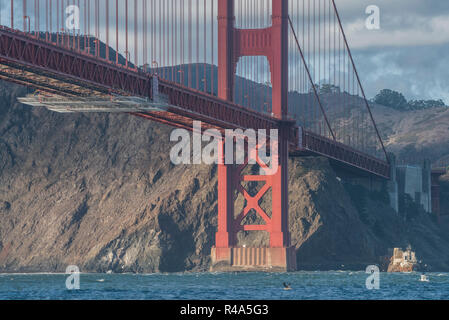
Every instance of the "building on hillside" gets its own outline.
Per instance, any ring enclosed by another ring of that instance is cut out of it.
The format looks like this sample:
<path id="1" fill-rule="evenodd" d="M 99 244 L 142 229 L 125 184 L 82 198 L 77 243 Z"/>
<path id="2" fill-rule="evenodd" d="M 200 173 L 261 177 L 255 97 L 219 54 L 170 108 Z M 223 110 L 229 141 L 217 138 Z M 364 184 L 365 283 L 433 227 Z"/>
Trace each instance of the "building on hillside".
<path id="1" fill-rule="evenodd" d="M 432 192 L 432 209 L 433 213 L 435 213 L 437 217 L 439 222 L 440 222 L 441 211 L 440 204 L 440 196 L 441 192 L 440 181 L 440 177 L 446 174 L 446 168 L 437 168 L 433 169 L 431 174 L 432 176 L 431 180 L 432 186 L 431 184 Z"/>
<path id="2" fill-rule="evenodd" d="M 390 263 L 389 263 L 387 272 L 409 272 L 418 271 L 419 267 L 419 264 L 414 251 L 413 252 L 410 245 L 405 251 L 399 248 L 394 248 L 393 253 L 390 259 Z"/>
<path id="3" fill-rule="evenodd" d="M 425 161 L 422 166 L 416 165 L 398 165 L 397 170 L 398 196 L 409 195 L 413 199 L 415 203 L 422 206 L 426 212 L 431 213 L 432 211 L 432 194 L 431 171 L 430 161 Z"/>

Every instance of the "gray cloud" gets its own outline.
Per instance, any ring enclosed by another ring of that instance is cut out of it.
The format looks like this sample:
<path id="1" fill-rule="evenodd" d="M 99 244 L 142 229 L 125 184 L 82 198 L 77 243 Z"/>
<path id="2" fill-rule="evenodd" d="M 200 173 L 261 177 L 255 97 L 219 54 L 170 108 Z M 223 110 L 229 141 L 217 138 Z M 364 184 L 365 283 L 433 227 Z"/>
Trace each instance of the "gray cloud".
<path id="1" fill-rule="evenodd" d="M 449 70 L 449 60 L 442 58 L 449 53 L 449 44 L 444 45 L 401 48 L 385 48 L 382 50 L 358 50 L 354 52 L 355 59 L 364 85 L 369 96 L 373 96 L 382 89 L 388 88 L 400 91 L 409 99 L 430 99 L 443 98 L 448 104 L 449 100 L 449 80 L 447 76 L 447 70 Z"/>
<path id="2" fill-rule="evenodd" d="M 336 0 L 351 47 L 364 85 L 369 96 L 374 96 L 380 89 L 387 88 L 400 91 L 409 99 L 432 99 L 442 98 L 449 105 L 449 79 L 447 75 L 449 68 L 449 1 L 432 0 Z M 366 18 L 365 9 L 368 5 L 376 5 L 380 7 L 381 21 L 381 30 L 372 31 L 365 29 L 365 22 Z"/>

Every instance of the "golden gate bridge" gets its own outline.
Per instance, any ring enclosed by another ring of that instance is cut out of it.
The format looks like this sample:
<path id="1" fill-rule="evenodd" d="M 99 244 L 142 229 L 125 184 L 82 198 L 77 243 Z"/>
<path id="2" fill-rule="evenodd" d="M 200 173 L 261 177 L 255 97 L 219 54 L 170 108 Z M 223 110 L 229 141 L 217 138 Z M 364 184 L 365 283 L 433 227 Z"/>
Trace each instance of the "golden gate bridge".
<path id="1" fill-rule="evenodd" d="M 249 175 L 244 172 L 246 165 L 218 165 L 218 230 L 212 254 L 213 263 L 232 267 L 245 266 L 266 269 L 293 270 L 296 263 L 288 229 L 288 156 L 322 156 L 359 174 L 390 179 L 390 163 L 365 95 L 334 0 L 33 0 L 12 1 L 0 0 L 0 79 L 34 88 L 35 92 L 20 100 L 24 103 L 60 112 L 123 112 L 172 126 L 192 130 L 194 121 L 201 121 L 204 129 L 275 129 L 279 130 L 279 170 L 273 175 Z M 264 231 L 270 234 L 270 246 L 265 248 L 246 248 L 237 246 L 236 234 L 240 231 Z M 250 195 L 242 185 L 243 181 L 262 183 L 263 187 L 257 195 Z M 251 212 L 257 212 L 264 224 L 246 225 L 243 219 Z M 245 197 L 245 208 L 240 212 L 235 212 L 235 199 L 239 192 Z M 270 189 L 272 195 L 271 208 L 263 210 L 259 203 Z"/>

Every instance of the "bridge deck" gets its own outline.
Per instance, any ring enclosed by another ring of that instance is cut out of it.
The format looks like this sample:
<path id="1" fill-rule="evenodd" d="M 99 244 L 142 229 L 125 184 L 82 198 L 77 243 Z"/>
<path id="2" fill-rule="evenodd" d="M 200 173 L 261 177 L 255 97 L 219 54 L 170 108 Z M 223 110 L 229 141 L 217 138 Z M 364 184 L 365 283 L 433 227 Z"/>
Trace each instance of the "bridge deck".
<path id="1" fill-rule="evenodd" d="M 132 69 L 77 51 L 60 47 L 55 44 L 38 39 L 27 34 L 0 26 L 0 79 L 28 86 L 50 94 L 68 97 L 89 97 L 106 98 L 115 95 L 135 97 L 153 100 L 153 75 Z M 338 142 L 301 129 L 291 121 L 283 121 L 218 98 L 214 96 L 167 81 L 159 80 L 157 91 L 167 99 L 167 104 L 162 109 L 145 112 L 136 111 L 131 114 L 177 127 L 192 129 L 192 121 L 199 120 L 205 124 L 205 128 L 230 129 L 275 129 L 286 124 L 291 127 L 289 138 L 291 155 L 302 155 L 307 154 L 324 156 L 383 178 L 389 178 L 390 172 L 389 164 L 385 161 L 378 159 Z"/>

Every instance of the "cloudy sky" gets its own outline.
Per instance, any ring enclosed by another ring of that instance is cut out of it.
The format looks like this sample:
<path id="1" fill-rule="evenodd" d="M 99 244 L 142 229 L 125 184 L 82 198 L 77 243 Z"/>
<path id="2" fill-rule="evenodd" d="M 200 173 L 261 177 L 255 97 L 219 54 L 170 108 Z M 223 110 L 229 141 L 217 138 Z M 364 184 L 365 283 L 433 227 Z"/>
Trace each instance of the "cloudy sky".
<path id="1" fill-rule="evenodd" d="M 441 98 L 449 105 L 449 1 L 445 0 L 336 0 L 356 63 L 368 96 L 372 97 L 381 89 L 388 88 L 400 91 L 409 99 L 436 99 Z M 365 12 L 369 5 L 377 5 L 380 10 L 380 30 L 368 30 L 365 23 L 368 16 Z"/>

